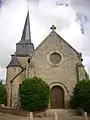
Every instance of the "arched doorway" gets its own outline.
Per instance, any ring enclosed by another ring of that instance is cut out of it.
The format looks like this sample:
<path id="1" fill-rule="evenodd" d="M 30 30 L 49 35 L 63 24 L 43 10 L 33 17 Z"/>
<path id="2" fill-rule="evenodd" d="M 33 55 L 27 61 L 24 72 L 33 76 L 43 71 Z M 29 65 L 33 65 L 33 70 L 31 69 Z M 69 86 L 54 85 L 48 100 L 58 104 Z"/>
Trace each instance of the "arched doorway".
<path id="1" fill-rule="evenodd" d="M 50 100 L 51 108 L 54 109 L 64 108 L 64 92 L 62 87 L 58 86 L 55 86 L 51 88 L 50 96 Z"/>

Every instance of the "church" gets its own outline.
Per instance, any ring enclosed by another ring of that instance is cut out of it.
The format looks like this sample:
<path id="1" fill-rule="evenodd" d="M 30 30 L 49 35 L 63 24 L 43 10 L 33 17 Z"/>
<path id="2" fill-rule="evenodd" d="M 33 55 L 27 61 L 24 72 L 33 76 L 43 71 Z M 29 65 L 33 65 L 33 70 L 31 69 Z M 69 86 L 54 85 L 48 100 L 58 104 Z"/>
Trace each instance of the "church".
<path id="1" fill-rule="evenodd" d="M 50 87 L 50 101 L 49 108 L 54 109 L 69 108 L 69 100 L 72 93 L 74 87 L 77 82 L 83 79 L 86 79 L 87 77 L 86 72 L 82 63 L 83 59 L 82 58 L 82 54 L 78 52 L 60 36 L 56 31 L 56 28 L 53 24 L 51 27 L 51 31 L 48 36 L 44 39 L 38 47 L 34 49 L 34 45 L 32 41 L 31 40 L 30 21 L 29 18 L 29 10 L 26 17 L 25 23 L 22 34 L 21 40 L 17 43 L 16 44 L 16 49 L 15 54 L 12 54 L 10 63 L 7 66 L 6 80 L 7 100 L 7 106 L 16 108 L 17 107 L 20 105 L 19 98 L 19 87 L 22 83 L 22 81 L 26 78 L 37 76 L 37 77 L 41 77 Z"/>

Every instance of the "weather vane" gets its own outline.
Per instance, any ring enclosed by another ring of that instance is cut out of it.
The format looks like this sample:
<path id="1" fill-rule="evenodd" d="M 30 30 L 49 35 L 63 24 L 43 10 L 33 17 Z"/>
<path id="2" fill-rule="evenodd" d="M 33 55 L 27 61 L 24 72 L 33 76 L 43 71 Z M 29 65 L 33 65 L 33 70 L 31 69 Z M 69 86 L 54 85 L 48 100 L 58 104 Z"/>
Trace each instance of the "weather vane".
<path id="1" fill-rule="evenodd" d="M 27 1 L 27 10 L 29 11 L 30 10 L 31 12 L 32 9 L 30 3 L 29 5 L 29 0 L 25 0 Z"/>
<path id="2" fill-rule="evenodd" d="M 86 33 L 85 32 L 84 27 L 85 23 L 89 21 L 87 15 L 86 15 L 83 13 L 78 12 L 76 15 L 76 22 L 80 24 L 78 25 L 80 25 L 82 34 Z"/>
<path id="3" fill-rule="evenodd" d="M 27 10 L 29 10 L 29 3 L 27 6 Z"/>

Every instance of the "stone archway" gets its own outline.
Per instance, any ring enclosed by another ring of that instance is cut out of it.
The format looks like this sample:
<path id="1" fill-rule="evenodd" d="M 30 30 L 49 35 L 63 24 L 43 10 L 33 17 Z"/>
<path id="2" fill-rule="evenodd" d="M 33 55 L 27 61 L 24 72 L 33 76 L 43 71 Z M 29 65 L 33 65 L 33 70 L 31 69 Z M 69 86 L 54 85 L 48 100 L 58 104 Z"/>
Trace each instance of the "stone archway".
<path id="1" fill-rule="evenodd" d="M 52 105 L 50 105 L 52 109 L 57 109 L 64 108 L 65 104 L 64 106 L 64 91 L 62 87 L 57 85 L 55 87 L 54 85 L 51 89 L 50 94 L 50 104 Z"/>

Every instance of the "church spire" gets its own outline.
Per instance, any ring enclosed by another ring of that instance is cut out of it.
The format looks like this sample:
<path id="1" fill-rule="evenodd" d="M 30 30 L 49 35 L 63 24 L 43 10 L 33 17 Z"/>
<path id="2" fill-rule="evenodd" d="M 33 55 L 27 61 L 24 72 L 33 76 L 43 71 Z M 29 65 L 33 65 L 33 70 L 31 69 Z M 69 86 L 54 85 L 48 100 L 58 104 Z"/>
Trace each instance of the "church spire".
<path id="1" fill-rule="evenodd" d="M 28 10 L 26 18 L 25 23 L 23 30 L 22 36 L 20 41 L 16 44 L 16 56 L 28 56 L 33 52 L 34 48 L 34 46 L 32 42 L 31 41 L 31 36 L 30 27 L 29 14 L 29 10 Z"/>
<path id="2" fill-rule="evenodd" d="M 21 36 L 21 41 L 25 40 L 29 40 L 30 44 L 31 42 L 31 38 L 30 25 L 29 14 L 29 10 L 28 10 L 26 19 L 25 24 L 23 29 L 22 38 Z"/>

